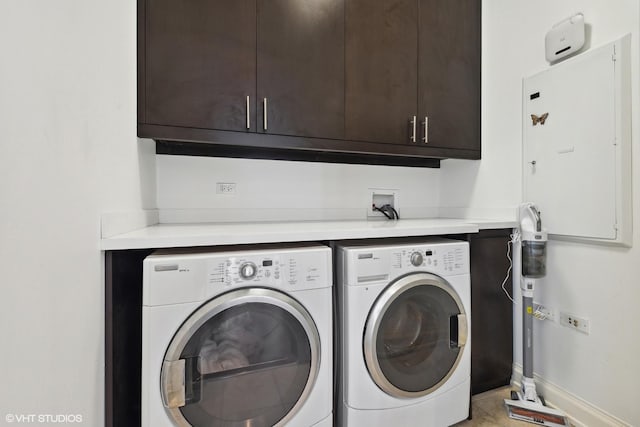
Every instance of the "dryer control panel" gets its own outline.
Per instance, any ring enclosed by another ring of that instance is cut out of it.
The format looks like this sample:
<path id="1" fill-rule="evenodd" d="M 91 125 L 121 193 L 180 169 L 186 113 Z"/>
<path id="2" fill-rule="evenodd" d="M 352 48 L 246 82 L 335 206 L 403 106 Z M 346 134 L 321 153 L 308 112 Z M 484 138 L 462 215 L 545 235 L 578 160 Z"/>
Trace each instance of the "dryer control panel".
<path id="1" fill-rule="evenodd" d="M 204 300 L 221 293 L 238 287 L 266 287 L 290 292 L 308 289 L 332 287 L 332 270 L 331 249 L 323 246 L 308 246 L 310 247 L 258 250 L 203 252 L 196 252 L 172 254 L 165 251 L 154 254 L 145 259 L 143 279 L 143 305 L 172 304 Z"/>
<path id="2" fill-rule="evenodd" d="M 228 287 L 253 285 L 294 290 L 295 289 L 309 289 L 327 286 L 331 281 L 331 267 L 327 263 L 326 257 L 320 256 L 316 253 L 302 252 L 271 252 L 269 253 L 248 253 L 228 254 L 211 258 L 208 262 L 208 282 L 213 285 L 218 284 Z"/>
<path id="3" fill-rule="evenodd" d="M 432 273 L 444 277 L 469 273 L 469 251 L 468 242 L 441 239 L 431 243 L 366 247 L 348 247 L 342 248 L 343 261 L 347 263 L 346 271 L 349 276 L 346 281 L 351 285 L 392 280 L 407 273 L 422 271 Z"/>

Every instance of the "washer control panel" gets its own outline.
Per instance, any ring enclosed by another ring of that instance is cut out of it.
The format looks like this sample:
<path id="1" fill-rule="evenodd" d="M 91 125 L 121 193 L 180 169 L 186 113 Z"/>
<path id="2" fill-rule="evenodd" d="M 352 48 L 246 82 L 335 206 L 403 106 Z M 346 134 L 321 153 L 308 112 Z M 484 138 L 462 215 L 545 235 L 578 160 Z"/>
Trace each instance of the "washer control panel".
<path id="1" fill-rule="evenodd" d="M 274 253 L 247 253 L 229 254 L 223 257 L 214 257 L 209 261 L 208 280 L 210 284 L 220 284 L 226 287 L 255 285 L 255 286 L 278 287 L 289 289 L 299 289 L 319 287 L 331 283 L 331 262 L 330 251 L 328 256 L 319 256 L 313 253 L 306 252 Z"/>
<path id="2" fill-rule="evenodd" d="M 350 283 L 358 283 L 362 284 L 379 281 L 387 281 L 408 273 L 422 271 L 444 276 L 469 274 L 469 250 L 467 242 L 443 239 L 439 239 L 432 242 L 426 242 L 422 244 L 394 245 L 371 247 L 362 247 L 342 248 L 348 252 L 346 262 L 350 264 L 347 269 Z"/>
<path id="3" fill-rule="evenodd" d="M 441 275 L 450 274 L 461 274 L 467 272 L 468 268 L 468 249 L 463 245 L 446 246 L 442 245 L 432 246 L 399 248 L 390 252 L 393 260 L 392 268 L 402 270 L 411 270 L 413 266 L 419 269 L 426 268 Z"/>

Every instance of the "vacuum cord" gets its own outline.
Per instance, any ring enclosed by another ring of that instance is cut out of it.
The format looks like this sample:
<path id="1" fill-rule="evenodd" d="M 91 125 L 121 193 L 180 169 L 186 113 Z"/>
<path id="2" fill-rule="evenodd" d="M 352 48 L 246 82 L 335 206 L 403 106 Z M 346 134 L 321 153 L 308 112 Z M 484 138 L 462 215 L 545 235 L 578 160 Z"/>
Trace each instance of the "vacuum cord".
<path id="1" fill-rule="evenodd" d="M 507 297 L 511 302 L 515 304 L 515 302 L 505 287 L 508 280 L 512 271 L 513 265 L 513 261 L 511 257 L 511 248 L 512 244 L 517 244 L 520 239 L 520 235 L 518 231 L 516 231 L 512 234 L 510 234 L 510 239 L 507 243 L 507 253 L 506 255 L 508 259 L 510 264 L 505 277 L 503 281 L 501 286 L 503 291 Z"/>

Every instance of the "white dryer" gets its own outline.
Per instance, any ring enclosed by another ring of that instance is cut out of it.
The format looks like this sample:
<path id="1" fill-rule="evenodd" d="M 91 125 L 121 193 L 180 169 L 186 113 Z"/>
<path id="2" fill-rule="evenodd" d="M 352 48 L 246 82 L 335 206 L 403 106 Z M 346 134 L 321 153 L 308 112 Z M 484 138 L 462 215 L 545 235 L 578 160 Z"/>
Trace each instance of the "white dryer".
<path id="1" fill-rule="evenodd" d="M 142 391 L 142 427 L 187 426 L 301 426 L 332 426 L 332 251 L 326 246 L 290 246 L 285 247 L 263 247 L 253 250 L 159 250 L 145 259 L 143 272 Z"/>
<path id="2" fill-rule="evenodd" d="M 340 345 L 342 358 L 338 371 L 337 418 L 342 425 L 351 427 L 398 426 L 449 426 L 468 417 L 470 396 L 470 319 L 471 310 L 468 242 L 442 239 L 423 239 L 419 241 L 405 240 L 399 243 L 379 242 L 375 245 L 365 242 L 345 242 L 337 247 Z"/>

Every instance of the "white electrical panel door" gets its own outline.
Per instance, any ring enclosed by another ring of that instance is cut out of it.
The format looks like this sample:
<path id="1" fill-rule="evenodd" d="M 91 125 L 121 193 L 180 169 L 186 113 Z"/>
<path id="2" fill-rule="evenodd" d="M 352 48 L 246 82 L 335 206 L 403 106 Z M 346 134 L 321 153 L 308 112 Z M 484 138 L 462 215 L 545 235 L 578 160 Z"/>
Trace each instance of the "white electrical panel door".
<path id="1" fill-rule="evenodd" d="M 624 244 L 630 240 L 631 195 L 630 190 L 630 80 L 628 69 L 629 37 L 585 53 L 524 80 L 523 89 L 523 167 L 525 200 L 536 203 L 541 211 L 543 222 L 549 233 L 553 235 Z"/>

